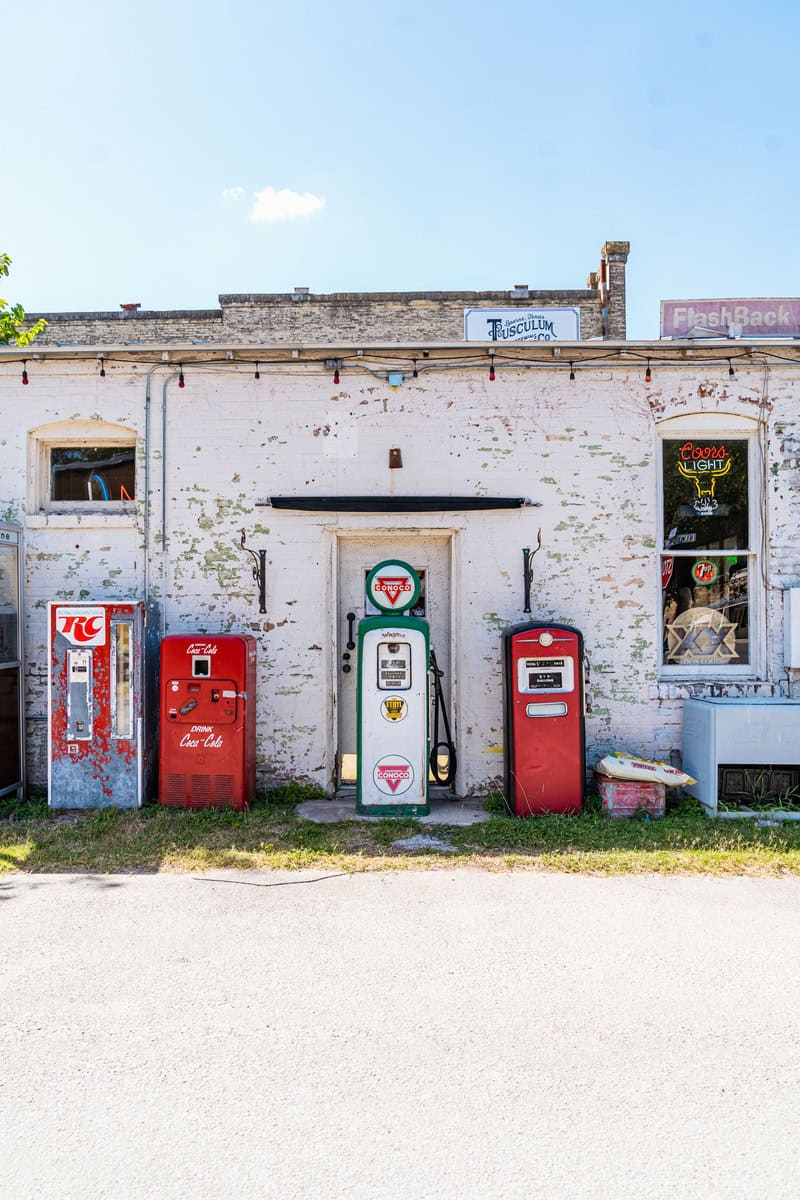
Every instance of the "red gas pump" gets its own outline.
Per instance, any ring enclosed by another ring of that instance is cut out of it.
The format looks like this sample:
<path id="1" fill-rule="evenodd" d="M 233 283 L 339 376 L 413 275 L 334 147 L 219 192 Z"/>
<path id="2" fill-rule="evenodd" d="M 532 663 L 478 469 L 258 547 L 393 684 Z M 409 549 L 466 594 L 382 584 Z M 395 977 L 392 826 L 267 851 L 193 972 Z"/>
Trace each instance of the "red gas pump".
<path id="1" fill-rule="evenodd" d="M 536 813 L 577 813 L 583 805 L 585 777 L 585 745 L 583 668 L 583 639 L 579 631 L 569 626 L 538 623 L 526 623 L 510 627 L 503 635 L 505 734 L 505 804 L 512 815 L 527 816 Z"/>
<path id="2" fill-rule="evenodd" d="M 159 804 L 194 808 L 213 807 L 245 808 L 255 794 L 255 725 L 256 641 L 250 635 L 169 635 L 161 642 L 160 733 L 159 763 L 160 767 Z"/>

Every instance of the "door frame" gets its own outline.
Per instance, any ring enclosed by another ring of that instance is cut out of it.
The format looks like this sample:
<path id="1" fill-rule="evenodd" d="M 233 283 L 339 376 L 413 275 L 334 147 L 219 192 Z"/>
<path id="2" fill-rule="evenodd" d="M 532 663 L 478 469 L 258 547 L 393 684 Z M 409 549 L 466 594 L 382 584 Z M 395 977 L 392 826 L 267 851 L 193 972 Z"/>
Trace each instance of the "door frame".
<path id="1" fill-rule="evenodd" d="M 343 528 L 339 526 L 326 527 L 323 532 L 329 535 L 327 596 L 330 612 L 334 615 L 328 627 L 327 665 L 328 691 L 332 701 L 328 706 L 327 748 L 328 776 L 333 794 L 339 790 L 338 768 L 339 732 L 338 702 L 339 692 L 339 639 L 342 633 L 339 609 L 339 571 L 340 549 L 342 541 L 411 538 L 438 538 L 448 541 L 450 589 L 450 693 L 448 697 L 450 724 L 457 743 L 460 726 L 460 692 L 458 662 L 455 649 L 461 644 L 460 614 L 462 609 L 455 599 L 460 594 L 461 552 L 460 535 L 464 527 L 454 526 L 408 526 L 388 528 L 378 525 L 372 527 Z M 459 761 L 454 788 L 456 794 L 460 794 L 462 768 Z"/>

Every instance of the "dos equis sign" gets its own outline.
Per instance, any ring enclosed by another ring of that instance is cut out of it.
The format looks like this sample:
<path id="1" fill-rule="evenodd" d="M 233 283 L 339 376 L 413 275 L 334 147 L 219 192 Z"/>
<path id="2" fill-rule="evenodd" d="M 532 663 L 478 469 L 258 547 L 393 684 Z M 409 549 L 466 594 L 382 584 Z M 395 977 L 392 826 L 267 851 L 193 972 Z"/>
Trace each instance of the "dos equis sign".
<path id="1" fill-rule="evenodd" d="M 413 607 L 419 598 L 421 587 L 419 576 L 410 565 L 399 560 L 385 560 L 373 568 L 367 577 L 366 590 L 368 598 L 376 608 L 385 613 L 402 613 Z"/>

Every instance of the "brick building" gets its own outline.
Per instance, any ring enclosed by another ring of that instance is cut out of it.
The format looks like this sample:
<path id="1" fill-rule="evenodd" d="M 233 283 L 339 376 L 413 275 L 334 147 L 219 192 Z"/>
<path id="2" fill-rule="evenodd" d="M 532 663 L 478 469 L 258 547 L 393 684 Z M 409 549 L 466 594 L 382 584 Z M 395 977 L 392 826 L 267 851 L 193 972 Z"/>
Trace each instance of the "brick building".
<path id="1" fill-rule="evenodd" d="M 219 311 L 49 314 L 46 334 L 27 351 L 0 349 L 0 401 L 8 418 L 0 447 L 3 517 L 23 525 L 25 541 L 28 747 L 31 781 L 44 779 L 46 719 L 46 600 L 142 597 L 157 603 L 164 632 L 253 632 L 259 642 L 258 753 L 261 782 L 308 778 L 329 789 L 350 781 L 354 767 L 354 674 L 344 671 L 349 612 L 364 614 L 363 572 L 392 553 L 425 571 L 425 606 L 453 714 L 461 794 L 488 790 L 502 778 L 501 631 L 523 617 L 522 549 L 543 542 L 533 572 L 533 616 L 578 625 L 591 659 L 587 757 L 614 746 L 664 758 L 678 755 L 683 698 L 698 694 L 791 694 L 798 677 L 782 665 L 784 588 L 800 581 L 800 422 L 795 345 L 735 340 L 630 342 L 625 340 L 625 242 L 607 242 L 587 290 L 355 295 L 222 296 Z M 577 338 L 465 341 L 465 310 L 549 310 L 577 311 Z M 262 615 L 242 532 L 249 547 L 266 550 L 266 609 Z M 700 639 L 690 617 L 700 608 L 716 616 Z M 374 500 L 357 511 L 347 504 L 354 495 Z M 22 359 L 27 359 L 28 387 L 21 388 Z"/>

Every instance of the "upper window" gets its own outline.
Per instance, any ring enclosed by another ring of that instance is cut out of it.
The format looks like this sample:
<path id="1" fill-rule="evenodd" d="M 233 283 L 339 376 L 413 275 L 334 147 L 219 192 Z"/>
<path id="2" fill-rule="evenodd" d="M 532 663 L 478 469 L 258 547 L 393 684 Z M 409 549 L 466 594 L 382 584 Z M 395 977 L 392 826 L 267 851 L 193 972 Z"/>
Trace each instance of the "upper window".
<path id="1" fill-rule="evenodd" d="M 696 435 L 664 436 L 661 451 L 662 506 L 661 593 L 663 624 L 662 671 L 667 674 L 753 674 L 757 669 L 757 640 L 754 635 L 760 619 L 761 598 L 758 583 L 757 519 L 759 506 L 755 493 L 753 464 L 757 440 L 740 434 L 707 436 L 707 430 Z"/>
<path id="2" fill-rule="evenodd" d="M 136 496 L 136 434 L 125 427 L 96 421 L 74 420 L 41 427 L 30 432 L 28 443 L 28 513 L 133 513 Z"/>
<path id="3" fill-rule="evenodd" d="M 133 446 L 61 446 L 50 448 L 50 500 L 55 502 L 68 501 L 91 501 L 98 502 L 129 501 L 135 499 L 135 451 Z"/>

